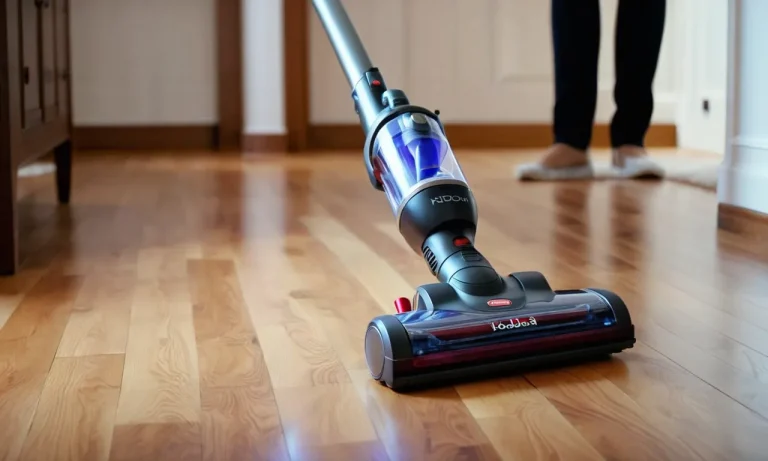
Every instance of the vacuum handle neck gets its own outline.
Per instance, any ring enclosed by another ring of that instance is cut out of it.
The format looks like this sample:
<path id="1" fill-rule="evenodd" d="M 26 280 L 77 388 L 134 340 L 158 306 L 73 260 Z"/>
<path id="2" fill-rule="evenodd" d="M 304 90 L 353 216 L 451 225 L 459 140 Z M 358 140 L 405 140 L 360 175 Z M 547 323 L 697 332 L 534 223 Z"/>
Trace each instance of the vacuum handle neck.
<path id="1" fill-rule="evenodd" d="M 314 8 L 326 32 L 348 81 L 350 87 L 354 88 L 357 83 L 364 77 L 365 73 L 373 67 L 372 63 L 358 34 L 347 14 L 340 0 L 312 0 Z"/>
<path id="2" fill-rule="evenodd" d="M 407 104 L 407 99 L 399 91 L 387 97 L 388 91 L 379 70 L 373 66 L 357 32 L 350 20 L 340 0 L 313 0 L 313 5 L 330 41 L 351 88 L 356 112 L 359 116 L 362 127 L 366 134 L 372 129 L 380 114 L 390 106 L 400 104 Z"/>

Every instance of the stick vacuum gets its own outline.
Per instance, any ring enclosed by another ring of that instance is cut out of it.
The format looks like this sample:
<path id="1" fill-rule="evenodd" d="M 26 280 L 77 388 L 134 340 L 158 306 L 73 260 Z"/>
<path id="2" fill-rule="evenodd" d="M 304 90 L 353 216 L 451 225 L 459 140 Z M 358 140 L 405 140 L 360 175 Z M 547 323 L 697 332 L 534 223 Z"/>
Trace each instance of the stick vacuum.
<path id="1" fill-rule="evenodd" d="M 388 88 L 379 69 L 373 66 L 353 25 L 339 0 L 313 0 L 313 4 L 349 83 L 354 107 L 366 136 L 363 155 L 370 182 L 387 197 L 401 234 L 412 249 L 423 258 L 437 282 L 418 287 L 412 299 L 402 298 L 395 300 L 396 314 L 375 317 L 367 327 L 364 344 L 367 365 L 373 378 L 397 391 L 485 377 L 548 365 L 606 357 L 632 347 L 635 342 L 634 328 L 626 305 L 618 295 L 604 289 L 552 290 L 545 276 L 538 272 L 516 272 L 502 277 L 474 245 L 478 214 L 476 201 L 448 142 L 438 113 L 411 104 L 403 91 Z"/>

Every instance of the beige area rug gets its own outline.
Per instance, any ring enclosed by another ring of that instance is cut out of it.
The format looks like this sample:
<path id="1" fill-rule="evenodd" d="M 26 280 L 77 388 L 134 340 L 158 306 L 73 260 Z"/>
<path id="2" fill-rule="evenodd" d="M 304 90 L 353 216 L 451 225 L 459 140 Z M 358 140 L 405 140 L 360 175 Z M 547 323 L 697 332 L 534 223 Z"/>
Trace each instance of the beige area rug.
<path id="1" fill-rule="evenodd" d="M 47 162 L 37 162 L 24 166 L 18 170 L 18 177 L 31 177 L 40 176 L 53 173 L 56 169 L 55 164 Z"/>
<path id="2" fill-rule="evenodd" d="M 665 171 L 665 180 L 684 183 L 712 190 L 716 190 L 718 178 L 718 171 L 722 161 L 722 157 L 714 155 L 704 154 L 689 155 L 681 154 L 671 154 L 667 155 L 651 154 L 651 158 L 655 160 Z M 594 161 L 595 173 L 598 178 L 605 179 L 611 179 L 617 176 L 610 166 L 610 161 L 608 157 L 603 158 L 598 157 Z"/>
<path id="3" fill-rule="evenodd" d="M 695 186 L 715 191 L 717 186 L 719 168 L 723 159 L 722 156 L 706 152 L 671 149 L 655 149 L 650 151 L 651 158 L 655 160 L 666 172 L 666 180 Z M 591 155 L 596 179 L 605 180 L 618 179 L 617 175 L 610 165 L 610 156 L 607 150 L 594 150 Z M 534 158 L 524 160 L 526 162 L 536 161 Z"/>

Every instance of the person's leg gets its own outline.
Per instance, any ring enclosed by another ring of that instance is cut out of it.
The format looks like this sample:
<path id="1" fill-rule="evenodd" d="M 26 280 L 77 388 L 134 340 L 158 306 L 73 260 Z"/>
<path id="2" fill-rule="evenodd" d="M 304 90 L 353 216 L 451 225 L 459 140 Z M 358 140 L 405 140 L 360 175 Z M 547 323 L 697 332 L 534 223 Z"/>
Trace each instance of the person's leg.
<path id="1" fill-rule="evenodd" d="M 619 167 L 627 167 L 626 158 L 645 157 L 644 139 L 650 125 L 654 107 L 653 84 L 658 64 L 664 29 L 666 14 L 666 0 L 619 0 L 615 42 L 615 59 L 616 81 L 614 89 L 614 98 L 617 108 L 611 123 L 611 141 L 615 152 L 614 164 Z M 643 160 L 644 167 L 649 175 L 660 175 L 660 171 L 647 160 Z"/>
<path id="2" fill-rule="evenodd" d="M 598 76 L 598 64 L 600 44 L 600 7 L 599 0 L 552 0 L 551 13 L 555 81 L 554 134 L 555 143 L 562 143 L 580 150 L 587 150 L 591 141 L 597 98 Z"/>
<path id="3" fill-rule="evenodd" d="M 517 172 L 522 179 L 566 179 L 591 176 L 592 172 L 587 154 L 591 140 L 597 96 L 599 51 L 600 47 L 600 0 L 551 0 L 551 29 L 553 44 L 555 83 L 555 101 L 553 113 L 553 125 L 554 144 L 539 162 L 533 165 L 523 165 Z"/>

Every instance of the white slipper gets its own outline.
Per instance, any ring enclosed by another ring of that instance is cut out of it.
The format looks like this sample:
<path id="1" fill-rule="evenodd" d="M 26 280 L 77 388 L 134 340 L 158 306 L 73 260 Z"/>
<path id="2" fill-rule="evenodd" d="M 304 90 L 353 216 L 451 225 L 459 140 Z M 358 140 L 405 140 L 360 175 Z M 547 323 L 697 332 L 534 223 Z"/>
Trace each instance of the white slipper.
<path id="1" fill-rule="evenodd" d="M 594 171 L 592 165 L 588 164 L 583 166 L 562 168 L 546 168 L 539 164 L 525 164 L 521 165 L 517 168 L 516 173 L 518 180 L 546 181 L 571 180 L 590 179 L 594 177 Z"/>
<path id="2" fill-rule="evenodd" d="M 623 166 L 619 167 L 614 167 L 620 177 L 628 179 L 637 179 L 641 178 L 658 179 L 664 178 L 665 172 L 663 168 L 646 156 L 630 157 L 632 156 L 623 158 Z"/>

